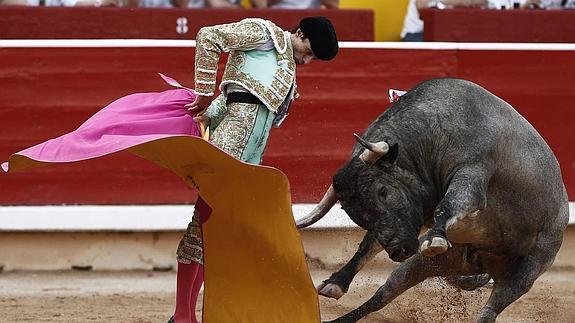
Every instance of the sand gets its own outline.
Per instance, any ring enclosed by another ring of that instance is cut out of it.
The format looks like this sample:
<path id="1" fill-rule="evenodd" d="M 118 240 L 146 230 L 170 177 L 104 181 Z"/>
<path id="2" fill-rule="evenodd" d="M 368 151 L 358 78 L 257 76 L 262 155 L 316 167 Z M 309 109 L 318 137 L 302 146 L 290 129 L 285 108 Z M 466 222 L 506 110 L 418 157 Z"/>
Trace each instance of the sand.
<path id="1" fill-rule="evenodd" d="M 166 322 L 174 307 L 175 272 L 100 272 L 66 271 L 62 272 L 12 272 L 0 274 L 0 322 Z M 479 310 L 489 296 L 490 285 L 473 292 L 458 291 L 437 278 L 425 282 L 409 290 L 383 309 L 365 318 L 359 322 L 473 322 Z M 513 304 L 500 315 L 498 322 L 575 322 L 575 268 L 552 268 L 539 279 L 529 293 Z M 339 300 L 320 298 L 323 320 L 332 319 L 346 313 L 367 300 L 386 278 L 389 272 L 371 269 L 360 273 L 350 288 L 349 292 Z M 328 277 L 332 271 L 317 269 L 312 271 L 312 276 L 316 284 Z M 198 314 L 202 308 L 198 303 Z"/>

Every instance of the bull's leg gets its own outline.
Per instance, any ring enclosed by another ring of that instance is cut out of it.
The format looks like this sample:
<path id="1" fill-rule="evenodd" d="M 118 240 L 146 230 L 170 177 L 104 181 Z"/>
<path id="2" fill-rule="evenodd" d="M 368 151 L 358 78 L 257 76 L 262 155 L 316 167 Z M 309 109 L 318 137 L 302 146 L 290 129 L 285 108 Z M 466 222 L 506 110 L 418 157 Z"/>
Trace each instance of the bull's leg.
<path id="1" fill-rule="evenodd" d="M 383 248 L 371 232 L 367 232 L 360 244 L 359 248 L 350 261 L 339 270 L 332 274 L 330 278 L 324 281 L 317 288 L 319 294 L 328 297 L 338 299 L 347 292 L 352 280 L 362 267 L 368 262 L 373 259 L 375 255 L 383 250 Z"/>
<path id="2" fill-rule="evenodd" d="M 440 275 L 453 273 L 453 270 L 461 267 L 461 251 L 455 250 L 445 254 L 433 258 L 423 257 L 419 252 L 399 265 L 390 275 L 383 286 L 381 286 L 373 296 L 358 308 L 343 316 L 330 322 L 335 322 L 339 323 L 346 322 L 355 322 L 367 315 L 381 309 L 406 290 L 418 284 L 427 278 Z"/>
<path id="3" fill-rule="evenodd" d="M 451 179 L 446 194 L 434 210 L 434 226 L 426 234 L 420 246 L 420 251 L 424 256 L 431 257 L 446 252 L 451 245 L 447 238 L 446 229 L 448 222 L 454 222 L 466 216 L 473 214 L 485 208 L 487 201 L 486 192 L 489 179 L 488 173 L 483 165 L 465 167 L 458 170 Z"/>
<path id="4" fill-rule="evenodd" d="M 454 287 L 469 291 L 472 291 L 483 286 L 488 283 L 491 278 L 489 274 L 479 274 L 475 275 L 459 275 L 448 277 L 446 277 L 446 281 Z"/>
<path id="5" fill-rule="evenodd" d="M 473 248 L 469 246 L 462 246 L 462 257 L 461 272 L 454 275 L 446 275 L 445 280 L 454 287 L 469 291 L 474 290 L 483 286 L 491 280 L 491 276 L 485 272 L 481 257 L 478 249 Z"/>
<path id="6" fill-rule="evenodd" d="M 528 255 L 517 261 L 510 271 L 501 277 L 496 277 L 494 287 L 489 299 L 480 312 L 477 322 L 483 323 L 494 322 L 499 314 L 508 306 L 529 291 L 536 279 L 552 264 L 556 254 L 561 246 L 562 234 L 558 233 L 559 239 L 548 239 L 542 238 L 543 234 L 540 235 L 532 252 Z"/>

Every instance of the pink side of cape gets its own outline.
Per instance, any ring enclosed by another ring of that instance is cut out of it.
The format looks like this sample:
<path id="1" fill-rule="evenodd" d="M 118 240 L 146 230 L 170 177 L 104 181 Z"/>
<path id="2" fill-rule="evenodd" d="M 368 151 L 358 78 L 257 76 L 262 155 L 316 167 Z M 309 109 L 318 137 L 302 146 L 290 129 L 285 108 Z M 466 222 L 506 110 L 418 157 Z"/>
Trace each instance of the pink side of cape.
<path id="1" fill-rule="evenodd" d="M 103 156 L 161 138 L 178 135 L 200 136 L 199 128 L 184 105 L 193 102 L 197 96 L 192 90 L 182 87 L 172 79 L 161 75 L 169 84 L 178 88 L 161 92 L 132 94 L 118 99 L 102 109 L 86 121 L 76 130 L 26 149 L 16 153 L 15 155 L 20 155 L 37 161 L 57 163 L 79 161 Z M 8 171 L 10 166 L 9 162 L 1 164 L 4 171 Z"/>

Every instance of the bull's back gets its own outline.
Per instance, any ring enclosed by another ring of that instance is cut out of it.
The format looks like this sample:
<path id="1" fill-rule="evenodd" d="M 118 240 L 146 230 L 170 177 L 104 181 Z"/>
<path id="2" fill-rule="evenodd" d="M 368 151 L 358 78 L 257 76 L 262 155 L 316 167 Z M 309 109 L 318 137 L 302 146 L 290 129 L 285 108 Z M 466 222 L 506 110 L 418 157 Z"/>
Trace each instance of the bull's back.
<path id="1" fill-rule="evenodd" d="M 419 105 L 427 119 L 435 119 L 439 123 L 431 134 L 437 138 L 434 142 L 449 142 L 446 148 L 448 157 L 465 164 L 467 158 L 473 160 L 480 156 L 494 162 L 494 176 L 507 179 L 515 179 L 528 186 L 534 191 L 543 192 L 554 186 L 563 186 L 559 165 L 557 160 L 549 146 L 533 126 L 510 105 L 500 98 L 476 84 L 465 80 L 448 78 L 431 80 L 421 84 L 423 97 L 434 104 Z"/>

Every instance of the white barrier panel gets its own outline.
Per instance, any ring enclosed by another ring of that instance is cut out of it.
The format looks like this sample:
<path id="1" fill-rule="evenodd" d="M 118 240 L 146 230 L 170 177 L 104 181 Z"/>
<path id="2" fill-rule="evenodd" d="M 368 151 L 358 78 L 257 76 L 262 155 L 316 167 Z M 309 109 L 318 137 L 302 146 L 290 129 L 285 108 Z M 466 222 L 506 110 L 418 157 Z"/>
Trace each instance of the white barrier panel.
<path id="1" fill-rule="evenodd" d="M 145 206 L 141 205 L 127 206 L 8 206 L 0 207 L 0 231 L 64 231 L 68 232 L 73 231 L 164 231 L 185 230 L 193 212 L 193 205 L 159 205 Z M 336 229 L 357 227 L 339 206 L 335 205 L 331 211 L 322 219 L 310 227 L 316 229 Z M 294 219 L 303 218 L 316 204 L 294 204 L 293 207 Z M 570 224 L 575 224 L 575 202 L 570 202 Z"/>
<path id="2" fill-rule="evenodd" d="M 146 205 L 110 206 L 76 205 L 78 206 L 8 206 L 0 207 L 0 231 L 162 231 L 185 230 L 191 218 L 194 209 L 194 205 Z M 322 220 L 312 226 L 314 228 L 348 228 L 356 226 L 337 204 Z M 294 204 L 293 211 L 295 219 L 299 219 L 312 210 L 315 204 Z"/>

